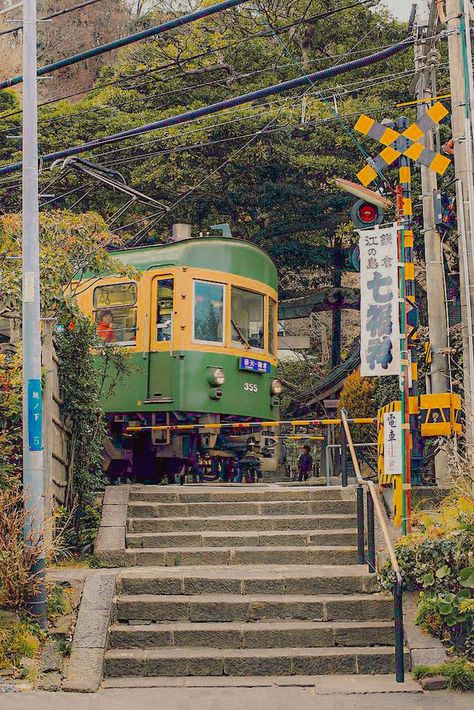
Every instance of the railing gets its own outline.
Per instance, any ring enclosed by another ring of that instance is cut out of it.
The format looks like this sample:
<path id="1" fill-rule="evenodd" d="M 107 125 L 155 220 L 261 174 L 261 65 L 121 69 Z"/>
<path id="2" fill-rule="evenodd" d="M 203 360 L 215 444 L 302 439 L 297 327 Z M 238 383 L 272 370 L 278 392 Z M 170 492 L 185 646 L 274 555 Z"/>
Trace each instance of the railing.
<path id="1" fill-rule="evenodd" d="M 395 652 L 396 678 L 397 682 L 404 682 L 404 642 L 402 594 L 403 586 L 402 578 L 394 548 L 385 519 L 382 502 L 376 485 L 371 481 L 363 479 L 357 457 L 345 410 L 341 410 L 341 416 L 343 436 L 343 457 L 345 446 L 349 448 L 356 477 L 357 517 L 357 564 L 363 564 L 367 562 L 370 573 L 376 573 L 375 520 L 376 516 L 382 532 L 394 574 L 393 590 L 394 606 Z M 367 561 L 365 552 L 364 505 L 364 487 L 367 491 Z M 344 466 L 343 468 L 343 485 L 347 485 L 347 472 L 344 480 Z"/>

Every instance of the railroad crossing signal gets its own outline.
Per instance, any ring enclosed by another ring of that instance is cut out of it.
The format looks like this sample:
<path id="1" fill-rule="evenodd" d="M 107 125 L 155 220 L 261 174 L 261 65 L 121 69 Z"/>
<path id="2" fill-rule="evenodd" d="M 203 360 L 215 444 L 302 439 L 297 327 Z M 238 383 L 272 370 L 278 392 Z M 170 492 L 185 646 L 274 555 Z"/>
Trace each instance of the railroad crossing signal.
<path id="1" fill-rule="evenodd" d="M 420 118 L 401 133 L 376 121 L 368 116 L 362 114 L 355 125 L 355 129 L 364 135 L 368 135 L 381 143 L 385 147 L 375 159 L 364 167 L 357 175 L 360 182 L 366 187 L 377 177 L 379 173 L 387 168 L 397 160 L 402 155 L 415 161 L 433 170 L 440 175 L 444 174 L 450 163 L 449 159 L 431 150 L 418 141 L 424 135 L 447 115 L 449 111 L 438 101 Z M 400 139 L 405 139 L 402 146 Z"/>

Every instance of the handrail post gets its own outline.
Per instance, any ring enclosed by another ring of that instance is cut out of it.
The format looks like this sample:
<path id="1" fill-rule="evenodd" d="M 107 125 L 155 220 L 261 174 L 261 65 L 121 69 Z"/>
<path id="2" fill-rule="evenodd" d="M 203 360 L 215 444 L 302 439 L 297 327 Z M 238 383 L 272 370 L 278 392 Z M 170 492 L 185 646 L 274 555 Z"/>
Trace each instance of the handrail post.
<path id="1" fill-rule="evenodd" d="M 356 489 L 357 503 L 357 564 L 365 564 L 365 542 L 364 519 L 364 490 L 362 485 L 358 485 Z"/>
<path id="2" fill-rule="evenodd" d="M 404 639 L 403 616 L 402 589 L 402 581 L 399 575 L 395 575 L 395 579 L 393 585 L 394 609 L 395 639 L 395 651 L 396 681 L 398 682 L 404 682 Z"/>
<path id="3" fill-rule="evenodd" d="M 374 574 L 376 570 L 375 561 L 375 536 L 374 503 L 370 489 L 367 492 L 367 537 L 368 559 L 367 559 L 369 571 Z"/>
<path id="4" fill-rule="evenodd" d="M 347 438 L 345 430 L 341 419 L 340 437 L 341 435 L 341 477 L 342 487 L 347 487 L 348 483 L 347 460 Z"/>

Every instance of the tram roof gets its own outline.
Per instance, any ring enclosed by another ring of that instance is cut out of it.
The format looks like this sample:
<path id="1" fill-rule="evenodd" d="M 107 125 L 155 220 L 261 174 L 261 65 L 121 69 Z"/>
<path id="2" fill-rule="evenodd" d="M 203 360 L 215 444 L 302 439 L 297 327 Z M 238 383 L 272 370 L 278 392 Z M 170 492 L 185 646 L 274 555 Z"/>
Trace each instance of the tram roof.
<path id="1" fill-rule="evenodd" d="M 190 239 L 164 244 L 159 244 L 114 251 L 110 255 L 127 265 L 131 266 L 140 271 L 146 271 L 155 268 L 170 266 L 188 266 L 198 268 L 206 268 L 227 273 L 235 274 L 262 282 L 277 290 L 278 284 L 278 278 L 275 265 L 267 253 L 252 243 L 242 240 L 226 237 L 203 237 Z"/>

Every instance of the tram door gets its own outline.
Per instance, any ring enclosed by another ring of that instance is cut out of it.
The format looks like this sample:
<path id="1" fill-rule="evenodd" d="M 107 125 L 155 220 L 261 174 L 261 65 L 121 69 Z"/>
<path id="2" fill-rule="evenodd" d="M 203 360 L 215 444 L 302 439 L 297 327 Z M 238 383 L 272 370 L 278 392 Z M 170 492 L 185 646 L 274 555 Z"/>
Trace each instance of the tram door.
<path id="1" fill-rule="evenodd" d="M 149 334 L 148 371 L 148 401 L 172 402 L 173 364 L 175 360 L 172 356 L 173 352 L 173 341 L 174 279 L 170 276 L 160 276 L 152 280 L 150 311 L 149 316 L 150 321 L 148 330 Z"/>

